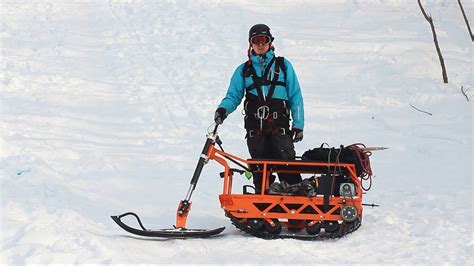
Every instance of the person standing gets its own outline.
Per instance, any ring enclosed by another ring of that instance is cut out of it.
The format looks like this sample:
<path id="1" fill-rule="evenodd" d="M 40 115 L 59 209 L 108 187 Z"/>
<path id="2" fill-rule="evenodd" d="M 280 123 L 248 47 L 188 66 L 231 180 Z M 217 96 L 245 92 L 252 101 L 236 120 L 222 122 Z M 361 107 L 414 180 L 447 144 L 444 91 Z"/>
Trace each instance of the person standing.
<path id="1" fill-rule="evenodd" d="M 303 99 L 300 86 L 294 68 L 287 59 L 275 56 L 273 43 L 274 39 L 268 26 L 264 24 L 256 24 L 250 28 L 248 39 L 249 43 L 248 60 L 237 67 L 232 77 L 226 94 L 215 112 L 214 119 L 216 124 L 222 124 L 226 117 L 235 110 L 245 96 L 244 107 L 246 136 L 248 149 L 252 159 L 264 159 L 295 160 L 295 154 L 294 143 L 303 140 L 304 116 Z M 289 184 L 295 184 L 302 181 L 300 174 L 278 174 L 280 181 L 285 181 Z M 261 174 L 254 174 L 253 181 L 257 193 L 261 193 L 262 181 Z M 290 119 L 292 121 L 290 129 Z"/>

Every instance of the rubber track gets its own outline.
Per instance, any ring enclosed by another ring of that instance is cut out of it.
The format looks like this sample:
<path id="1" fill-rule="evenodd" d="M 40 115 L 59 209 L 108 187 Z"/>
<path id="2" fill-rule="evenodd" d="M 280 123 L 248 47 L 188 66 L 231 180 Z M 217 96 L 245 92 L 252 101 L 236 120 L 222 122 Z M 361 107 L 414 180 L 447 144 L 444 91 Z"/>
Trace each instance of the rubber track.
<path id="1" fill-rule="evenodd" d="M 285 234 L 272 234 L 264 230 L 256 230 L 245 224 L 242 223 L 236 218 L 229 213 L 227 214 L 231 221 L 238 229 L 251 235 L 259 238 L 268 239 L 296 239 L 301 240 L 312 241 L 332 239 L 336 239 L 340 238 L 357 230 L 361 225 L 361 223 L 359 219 L 349 224 L 342 223 L 339 230 L 335 232 L 329 233 L 323 232 L 319 234 L 315 235 L 301 234 L 297 233 Z"/>

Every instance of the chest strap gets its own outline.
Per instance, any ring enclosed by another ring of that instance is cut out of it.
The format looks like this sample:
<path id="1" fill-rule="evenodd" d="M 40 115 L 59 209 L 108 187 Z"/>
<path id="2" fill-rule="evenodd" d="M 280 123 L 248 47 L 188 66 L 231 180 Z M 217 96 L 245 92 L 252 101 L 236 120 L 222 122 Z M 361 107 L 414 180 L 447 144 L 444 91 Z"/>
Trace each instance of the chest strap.
<path id="1" fill-rule="evenodd" d="M 253 66 L 254 65 L 245 65 L 244 70 L 244 77 L 251 77 L 253 83 L 245 88 L 245 89 L 248 94 L 251 89 L 256 89 L 259 100 L 261 105 L 269 106 L 274 93 L 275 87 L 278 85 L 286 87 L 285 82 L 279 81 L 278 82 L 281 66 L 284 62 L 284 57 L 273 57 L 265 69 L 262 77 L 258 77 Z M 274 62 L 275 63 L 273 79 L 271 80 L 268 79 L 268 75 Z M 269 93 L 265 97 L 263 93 L 262 86 L 267 86 L 270 85 Z"/>

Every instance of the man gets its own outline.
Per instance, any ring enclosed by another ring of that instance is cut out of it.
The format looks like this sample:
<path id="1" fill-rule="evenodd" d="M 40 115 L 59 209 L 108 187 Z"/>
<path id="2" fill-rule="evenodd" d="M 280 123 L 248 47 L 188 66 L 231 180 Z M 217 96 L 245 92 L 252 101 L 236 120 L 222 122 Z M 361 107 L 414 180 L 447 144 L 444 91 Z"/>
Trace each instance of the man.
<path id="1" fill-rule="evenodd" d="M 282 57 L 276 57 L 272 43 L 274 39 L 268 26 L 260 23 L 251 27 L 249 31 L 249 38 L 248 61 L 238 66 L 233 75 L 226 95 L 215 112 L 215 124 L 222 124 L 225 118 L 237 108 L 245 95 L 244 107 L 247 144 L 252 159 L 268 159 L 291 160 L 295 159 L 294 143 L 303 140 L 304 115 L 303 101 L 301 91 L 296 74 L 290 62 Z M 279 181 L 285 181 L 290 184 L 295 184 L 301 182 L 301 175 L 279 173 Z M 257 193 L 260 193 L 262 185 L 262 176 L 255 173 L 253 180 Z M 290 130 L 290 116 L 293 120 Z"/>

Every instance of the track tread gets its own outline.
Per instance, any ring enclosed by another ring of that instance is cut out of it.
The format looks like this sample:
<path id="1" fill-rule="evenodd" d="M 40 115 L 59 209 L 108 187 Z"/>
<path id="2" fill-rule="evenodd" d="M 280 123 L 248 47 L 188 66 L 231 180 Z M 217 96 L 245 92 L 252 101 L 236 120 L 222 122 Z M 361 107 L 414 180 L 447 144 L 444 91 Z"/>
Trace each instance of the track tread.
<path id="1" fill-rule="evenodd" d="M 341 223 L 340 229 L 335 232 L 327 233 L 329 232 L 324 232 L 317 235 L 287 234 L 272 234 L 266 231 L 262 230 L 256 230 L 252 228 L 246 224 L 241 223 L 237 218 L 233 216 L 229 213 L 226 214 L 230 219 L 233 225 L 240 230 L 253 236 L 264 239 L 294 239 L 310 241 L 314 241 L 332 239 L 336 239 L 340 238 L 357 230 L 361 225 L 360 218 L 349 224 Z"/>

